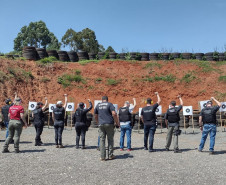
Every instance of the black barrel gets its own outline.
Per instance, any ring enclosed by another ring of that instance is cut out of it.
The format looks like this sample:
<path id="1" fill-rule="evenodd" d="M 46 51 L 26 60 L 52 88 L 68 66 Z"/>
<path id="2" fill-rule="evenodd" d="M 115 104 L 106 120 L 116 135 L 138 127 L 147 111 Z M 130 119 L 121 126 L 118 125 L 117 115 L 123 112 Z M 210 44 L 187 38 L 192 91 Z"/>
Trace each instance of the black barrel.
<path id="1" fill-rule="evenodd" d="M 97 58 L 97 54 L 95 53 L 88 53 L 89 59 L 90 60 L 96 60 Z"/>
<path id="2" fill-rule="evenodd" d="M 192 57 L 192 53 L 183 53 L 181 54 L 183 59 L 185 59 L 190 60 Z"/>
<path id="3" fill-rule="evenodd" d="M 37 51 L 36 51 L 35 47 L 27 46 L 23 48 L 23 57 L 27 59 L 28 60 L 36 60 L 38 57 Z"/>
<path id="4" fill-rule="evenodd" d="M 169 60 L 170 53 L 163 53 L 161 54 L 162 56 L 162 60 Z"/>
<path id="5" fill-rule="evenodd" d="M 225 59 L 225 53 L 219 53 L 219 61 L 224 61 Z"/>
<path id="6" fill-rule="evenodd" d="M 173 53 L 171 53 L 172 60 L 173 59 L 177 59 L 181 57 L 181 53 L 175 52 Z"/>
<path id="7" fill-rule="evenodd" d="M 77 62 L 79 60 L 78 57 L 77 53 L 74 51 L 70 51 L 68 52 L 67 53 L 69 58 L 71 62 Z"/>
<path id="8" fill-rule="evenodd" d="M 140 53 L 141 57 L 141 61 L 149 61 L 149 53 Z"/>
<path id="9" fill-rule="evenodd" d="M 110 52 L 109 55 L 109 59 L 116 59 L 117 57 L 117 53 L 113 52 Z"/>
<path id="10" fill-rule="evenodd" d="M 121 60 L 125 60 L 126 58 L 125 59 L 126 54 L 124 53 L 119 53 L 119 57 Z"/>
<path id="11" fill-rule="evenodd" d="M 70 60 L 66 51 L 59 51 L 57 52 L 58 54 L 60 62 L 61 61 L 70 61 Z"/>
<path id="12" fill-rule="evenodd" d="M 79 61 L 84 60 L 88 60 L 89 58 L 88 57 L 88 53 L 85 51 L 81 51 L 77 53 L 79 60 Z"/>
<path id="13" fill-rule="evenodd" d="M 205 57 L 207 61 L 214 61 L 213 52 L 207 52 L 209 53 L 205 53 Z"/>
<path id="14" fill-rule="evenodd" d="M 47 50 L 47 53 L 49 57 L 52 56 L 56 58 L 57 59 L 59 59 L 59 56 L 56 50 Z"/>
<path id="15" fill-rule="evenodd" d="M 130 57 L 131 60 L 136 60 L 140 61 L 141 60 L 141 56 L 140 53 L 136 52 L 131 52 L 130 55 L 131 59 Z"/>
<path id="16" fill-rule="evenodd" d="M 13 55 L 14 58 L 19 58 L 21 56 L 17 55 Z"/>
<path id="17" fill-rule="evenodd" d="M 158 60 L 159 58 L 159 53 L 150 53 L 149 55 L 149 59 L 152 60 Z"/>
<path id="18" fill-rule="evenodd" d="M 14 59 L 14 56 L 12 55 L 6 55 L 5 57 L 10 59 Z"/>
<path id="19" fill-rule="evenodd" d="M 36 48 L 36 50 L 40 59 L 47 57 L 48 57 L 48 55 L 46 51 L 46 49 L 42 48 Z"/>
<path id="20" fill-rule="evenodd" d="M 195 59 L 199 60 L 203 60 L 204 53 L 196 53 L 194 54 L 195 58 Z"/>
<path id="21" fill-rule="evenodd" d="M 105 52 L 99 52 L 98 55 L 98 59 L 104 59 L 105 55 Z"/>

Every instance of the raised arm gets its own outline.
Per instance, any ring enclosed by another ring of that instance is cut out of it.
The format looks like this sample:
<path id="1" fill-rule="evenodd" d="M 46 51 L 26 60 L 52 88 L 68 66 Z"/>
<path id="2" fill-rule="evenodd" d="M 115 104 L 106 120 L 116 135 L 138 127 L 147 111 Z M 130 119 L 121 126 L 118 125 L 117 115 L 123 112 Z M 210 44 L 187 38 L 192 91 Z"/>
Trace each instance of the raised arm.
<path id="1" fill-rule="evenodd" d="M 161 99 L 158 92 L 155 92 L 155 93 L 157 97 L 157 102 L 160 106 L 161 100 Z"/>
<path id="2" fill-rule="evenodd" d="M 47 97 L 45 97 L 45 104 L 42 108 L 42 112 L 43 111 L 46 109 L 48 102 Z"/>
<path id="3" fill-rule="evenodd" d="M 218 104 L 216 105 L 221 106 L 221 103 L 213 97 L 211 97 L 211 100 L 213 100 Z"/>
<path id="4" fill-rule="evenodd" d="M 183 106 L 183 101 L 180 94 L 179 96 L 178 94 L 178 97 L 180 101 L 180 105 Z"/>
<path id="5" fill-rule="evenodd" d="M 13 103 L 15 103 L 15 99 L 18 97 L 17 92 L 14 93 L 15 95 Z"/>
<path id="6" fill-rule="evenodd" d="M 66 109 L 67 103 L 67 94 L 64 94 L 65 98 L 65 103 L 63 107 Z"/>
<path id="7" fill-rule="evenodd" d="M 89 105 L 89 109 L 88 107 L 87 112 L 91 110 L 92 108 L 92 103 L 90 99 L 88 99 Z"/>
<path id="8" fill-rule="evenodd" d="M 136 105 L 136 100 L 137 99 L 133 98 L 133 101 L 134 105 L 133 103 L 135 109 Z"/>

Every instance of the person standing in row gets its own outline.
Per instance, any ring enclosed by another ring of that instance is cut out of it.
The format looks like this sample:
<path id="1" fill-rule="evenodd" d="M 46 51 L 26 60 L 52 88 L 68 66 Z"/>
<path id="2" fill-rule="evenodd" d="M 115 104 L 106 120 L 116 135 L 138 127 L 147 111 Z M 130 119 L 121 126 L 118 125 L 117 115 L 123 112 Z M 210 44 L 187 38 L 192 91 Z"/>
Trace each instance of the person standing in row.
<path id="1" fill-rule="evenodd" d="M 103 161 L 105 161 L 106 155 L 105 145 L 106 135 L 108 139 L 109 155 L 109 159 L 111 160 L 115 158 L 114 154 L 113 156 L 114 135 L 114 123 L 116 123 L 119 127 L 119 124 L 116 112 L 115 113 L 115 108 L 112 103 L 108 102 L 108 98 L 107 96 L 103 96 L 102 99 L 102 103 L 98 103 L 98 104 L 95 109 L 94 114 L 95 114 L 95 118 L 99 126 L 100 146 L 100 150 L 101 156 L 100 160 Z"/>
<path id="2" fill-rule="evenodd" d="M 130 104 L 129 101 L 127 101 L 125 102 L 123 107 L 120 108 L 118 113 L 119 117 L 120 126 L 121 130 L 120 141 L 120 151 L 123 151 L 124 147 L 124 138 L 126 133 L 127 139 L 127 151 L 131 151 L 132 150 L 131 145 L 131 137 L 132 127 L 131 122 L 133 109 L 135 108 L 136 104 L 136 99 L 134 98 L 133 97 L 134 105 Z"/>
<path id="3" fill-rule="evenodd" d="M 2 117 L 4 124 L 6 128 L 6 138 L 8 137 L 9 131 L 8 127 L 9 123 L 9 119 L 8 115 L 9 113 L 9 109 L 12 105 L 13 106 L 14 103 L 12 102 L 10 98 L 9 98 L 5 100 L 6 105 L 2 107 L 1 112 Z M 17 93 L 15 93 L 15 95 L 14 102 L 17 97 Z"/>
<path id="4" fill-rule="evenodd" d="M 58 101 L 56 105 L 56 108 L 54 108 L 53 113 L 54 126 L 55 132 L 55 140 L 56 148 L 64 148 L 64 146 L 62 144 L 62 134 L 64 129 L 64 125 L 65 111 L 67 104 L 67 94 L 64 94 L 65 98 L 65 103 L 63 107 L 63 103 L 62 101 Z"/>
<path id="5" fill-rule="evenodd" d="M 182 108 L 183 104 L 183 102 L 181 96 L 179 95 L 178 97 L 180 101 L 180 104 L 177 108 L 176 105 L 176 101 L 171 101 L 170 106 L 170 107 L 167 111 L 165 115 L 165 122 L 168 129 L 166 141 L 166 151 L 170 151 L 169 150 L 171 144 L 172 138 L 173 133 L 174 135 L 173 139 L 174 141 L 174 153 L 178 153 L 179 152 L 178 141 L 178 136 L 180 135 L 179 124 L 180 118 L 179 113 Z M 168 120 L 168 125 L 167 123 Z"/>
<path id="6" fill-rule="evenodd" d="M 148 150 L 148 144 L 147 146 L 148 140 L 148 136 L 149 138 L 149 152 L 154 152 L 153 147 L 154 140 L 154 136 L 157 126 L 156 115 L 155 113 L 157 108 L 160 104 L 161 100 L 159 95 L 158 92 L 155 92 L 155 93 L 157 97 L 157 103 L 152 106 L 153 102 L 151 98 L 147 98 L 147 106 L 143 108 L 142 107 L 141 115 L 141 119 L 144 124 L 144 150 Z"/>
<path id="7" fill-rule="evenodd" d="M 81 135 L 82 145 L 81 149 L 85 149 L 85 136 L 87 129 L 87 124 L 86 126 L 87 119 L 86 115 L 92 108 L 92 104 L 89 98 L 88 100 L 89 104 L 89 108 L 87 109 L 84 108 L 85 106 L 83 102 L 81 102 L 79 103 L 79 107 L 77 108 L 73 117 L 73 123 L 75 124 L 76 136 L 76 149 L 80 148 L 79 147 L 79 143 L 80 137 Z"/>
<path id="8" fill-rule="evenodd" d="M 205 142 L 207 138 L 208 134 L 210 134 L 210 144 L 209 151 L 211 155 L 214 154 L 215 136 L 216 136 L 217 126 L 216 114 L 219 109 L 220 109 L 221 103 L 218 101 L 213 97 L 211 97 L 210 101 L 208 101 L 205 108 L 203 108 L 200 114 L 199 119 L 199 123 L 200 129 L 202 132 L 202 136 L 199 147 L 198 151 L 202 152 L 203 148 L 204 148 Z M 217 106 L 213 106 L 212 100 L 214 100 L 217 104 Z"/>
<path id="9" fill-rule="evenodd" d="M 14 137 L 14 144 L 15 152 L 17 153 L 21 152 L 19 150 L 19 146 L 20 136 L 22 132 L 23 124 L 21 121 L 21 118 L 25 124 L 25 128 L 27 128 L 27 122 L 24 118 L 24 109 L 21 105 L 22 102 L 20 98 L 18 96 L 15 100 L 15 104 L 9 108 L 9 119 L 10 117 L 9 125 L 9 135 L 7 138 L 3 147 L 3 149 L 2 153 L 4 153 L 9 152 L 8 148 L 9 144 L 12 140 Z"/>
<path id="10" fill-rule="evenodd" d="M 45 99 L 45 103 L 44 107 L 42 102 L 38 102 L 36 108 L 33 110 L 32 115 L 33 119 L 34 117 L 34 125 L 36 132 L 35 142 L 35 146 L 41 146 L 43 144 L 41 140 L 41 135 L 43 130 L 44 124 L 44 114 L 43 112 L 46 108 L 48 103 L 47 98 L 46 96 Z"/>

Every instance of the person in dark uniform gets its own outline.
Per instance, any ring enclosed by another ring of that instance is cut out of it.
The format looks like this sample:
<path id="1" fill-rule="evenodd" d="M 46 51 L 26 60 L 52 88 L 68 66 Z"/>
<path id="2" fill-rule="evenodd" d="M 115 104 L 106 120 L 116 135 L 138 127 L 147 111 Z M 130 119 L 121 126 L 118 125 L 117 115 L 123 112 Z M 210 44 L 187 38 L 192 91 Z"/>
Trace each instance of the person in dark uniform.
<path id="1" fill-rule="evenodd" d="M 73 123 L 75 124 L 76 136 L 76 149 L 80 148 L 79 147 L 79 143 L 80 137 L 81 135 L 82 145 L 81 149 L 85 149 L 85 135 L 87 130 L 87 126 L 86 123 L 87 119 L 86 115 L 92 108 L 92 104 L 89 98 L 88 100 L 89 104 L 89 108 L 88 109 L 84 109 L 84 103 L 82 102 L 79 103 L 79 107 L 77 108 L 73 117 Z"/>
<path id="2" fill-rule="evenodd" d="M 99 126 L 100 146 L 100 150 L 101 156 L 100 160 L 103 161 L 105 161 L 106 155 L 105 143 L 106 137 L 106 135 L 108 139 L 109 155 L 109 159 L 111 160 L 115 158 L 114 154 L 113 156 L 114 135 L 114 123 L 119 126 L 119 123 L 116 112 L 115 113 L 115 108 L 112 103 L 108 102 L 108 98 L 107 96 L 103 96 L 102 99 L 102 103 L 98 103 L 98 104 L 95 109 L 94 114 L 95 114 L 95 118 Z"/>
<path id="3" fill-rule="evenodd" d="M 217 131 L 216 126 L 217 123 L 216 116 L 217 111 L 220 109 L 221 103 L 218 101 L 213 97 L 211 97 L 210 101 L 207 102 L 207 106 L 201 110 L 201 112 L 199 118 L 199 125 L 202 132 L 202 136 L 198 151 L 202 152 L 203 148 L 204 148 L 205 142 L 207 138 L 208 134 L 210 134 L 210 141 L 209 154 L 214 154 L 214 150 L 216 131 Z M 212 100 L 214 100 L 217 104 L 217 106 L 213 106 Z"/>
<path id="4" fill-rule="evenodd" d="M 48 103 L 47 98 L 46 96 L 45 99 L 45 103 L 44 107 L 42 102 L 38 102 L 36 108 L 33 110 L 32 115 L 33 119 L 34 117 L 34 125 L 36 132 L 35 142 L 35 146 L 41 146 L 43 144 L 41 140 L 41 135 L 43 130 L 44 124 L 44 114 L 43 112 L 46 108 Z"/>
<path id="5" fill-rule="evenodd" d="M 176 102 L 171 100 L 170 107 L 167 111 L 165 115 L 165 122 L 168 129 L 166 141 L 166 151 L 169 151 L 169 148 L 171 144 L 172 139 L 172 135 L 174 135 L 174 139 L 173 137 L 174 143 L 174 153 L 178 153 L 179 152 L 178 141 L 178 137 L 180 133 L 179 126 L 180 117 L 179 114 L 180 110 L 182 109 L 183 103 L 181 96 L 179 95 L 178 97 L 180 101 L 180 105 L 178 107 L 174 107 L 176 106 Z M 168 125 L 167 123 L 168 120 Z"/>
<path id="6" fill-rule="evenodd" d="M 56 108 L 54 108 L 53 113 L 54 126 L 55 132 L 55 140 L 56 148 L 64 148 L 64 146 L 62 144 L 62 135 L 64 127 L 64 123 L 65 111 L 67 104 L 67 94 L 63 95 L 65 96 L 65 103 L 63 107 L 63 103 L 62 101 L 58 101 L 56 105 Z"/>
<path id="7" fill-rule="evenodd" d="M 8 116 L 9 112 L 9 108 L 15 104 L 13 103 L 12 102 L 10 98 L 9 98 L 5 100 L 6 105 L 2 107 L 1 112 L 3 121 L 6 128 L 6 138 L 8 137 L 9 133 L 8 125 L 9 123 L 9 118 Z M 17 97 L 17 93 L 15 93 L 15 97 L 14 102 Z M 13 139 L 12 142 L 14 142 Z"/>
<path id="8" fill-rule="evenodd" d="M 144 150 L 148 150 L 148 144 L 147 146 L 148 140 L 148 136 L 149 138 L 149 152 L 154 152 L 153 148 L 154 136 L 157 126 L 156 118 L 156 114 L 155 113 L 157 108 L 160 104 L 161 100 L 159 96 L 158 92 L 155 92 L 155 93 L 157 96 L 157 103 L 152 106 L 151 104 L 153 103 L 152 99 L 151 98 L 147 98 L 147 106 L 143 108 L 142 107 L 141 115 L 141 119 L 144 124 Z"/>

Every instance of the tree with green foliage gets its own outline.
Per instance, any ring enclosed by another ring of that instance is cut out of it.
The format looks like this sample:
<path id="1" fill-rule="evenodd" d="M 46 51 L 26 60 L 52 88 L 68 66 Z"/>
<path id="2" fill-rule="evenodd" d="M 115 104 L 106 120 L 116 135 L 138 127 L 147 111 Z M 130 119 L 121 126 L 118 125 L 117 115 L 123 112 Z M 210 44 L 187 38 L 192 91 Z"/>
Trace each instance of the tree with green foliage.
<path id="1" fill-rule="evenodd" d="M 109 46 L 105 51 L 105 52 L 110 53 L 111 52 L 115 52 L 115 50 L 111 47 L 113 46 Z"/>
<path id="2" fill-rule="evenodd" d="M 18 51 L 22 51 L 23 47 L 27 46 L 40 47 L 46 48 L 49 44 L 52 48 L 54 46 L 55 48 L 53 49 L 59 49 L 60 47 L 60 45 L 57 39 L 54 35 L 54 34 L 50 32 L 43 21 L 39 21 L 37 22 L 29 22 L 31 23 L 27 26 L 23 26 L 17 36 L 14 40 L 14 50 Z"/>

